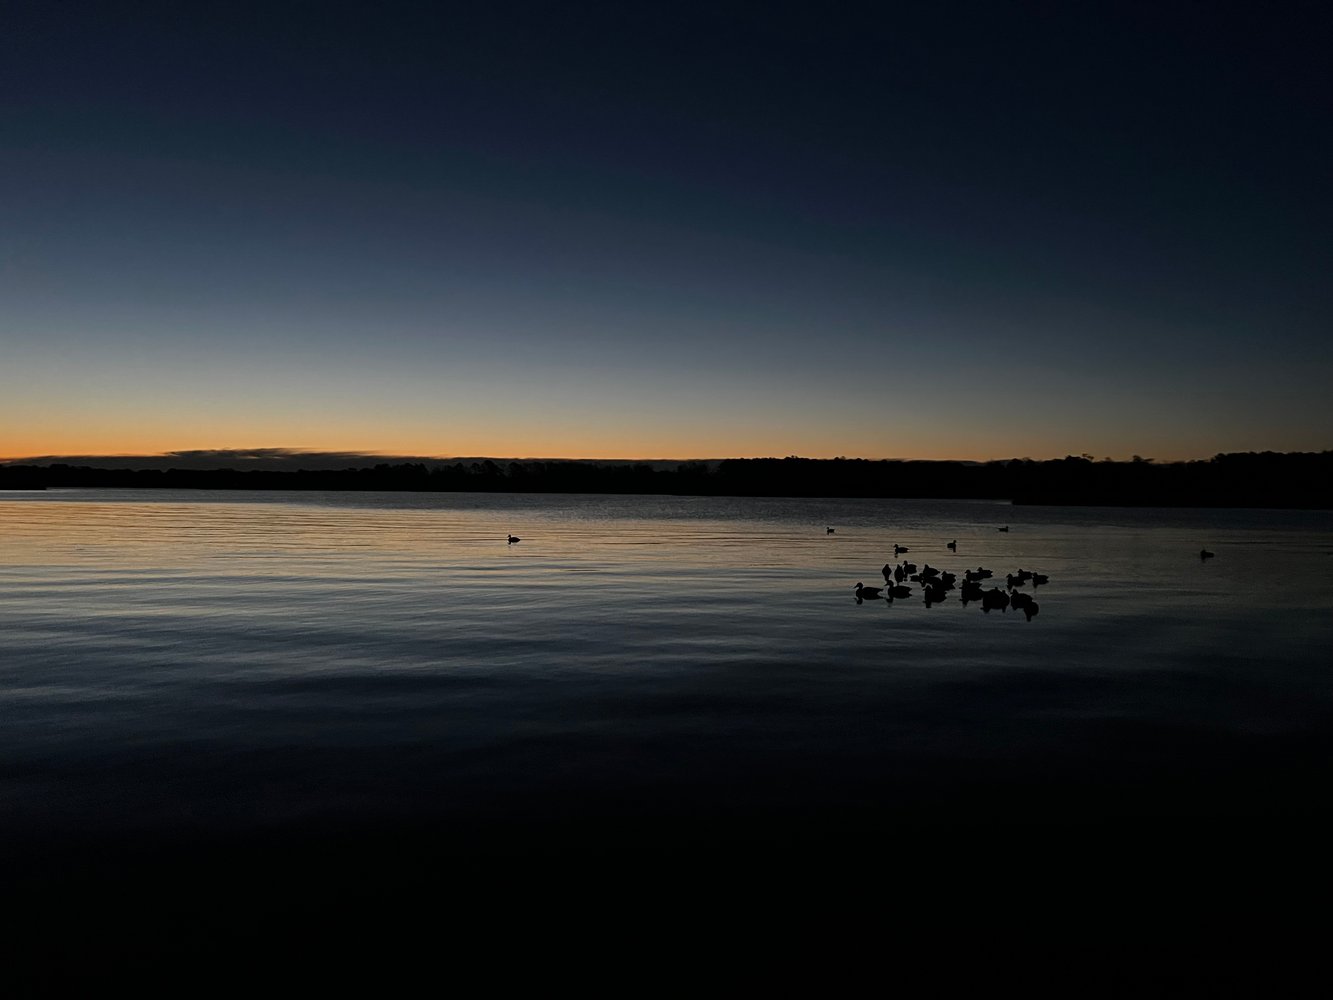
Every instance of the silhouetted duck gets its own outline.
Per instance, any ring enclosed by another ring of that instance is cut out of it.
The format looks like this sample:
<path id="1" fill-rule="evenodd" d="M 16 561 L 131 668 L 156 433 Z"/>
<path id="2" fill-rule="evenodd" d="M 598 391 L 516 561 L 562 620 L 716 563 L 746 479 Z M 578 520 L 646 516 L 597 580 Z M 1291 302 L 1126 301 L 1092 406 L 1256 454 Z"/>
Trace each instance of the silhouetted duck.
<path id="1" fill-rule="evenodd" d="M 907 578 L 908 574 L 903 564 L 899 564 L 893 571 L 893 575 L 896 582 L 900 583 Z"/>
<path id="2" fill-rule="evenodd" d="M 1049 582 L 1049 576 L 1045 574 L 1033 573 L 1031 581 L 1034 587 L 1043 585 Z"/>
<path id="3" fill-rule="evenodd" d="M 1214 558 L 1215 554 L 1212 552 L 1205 549 L 1201 549 L 1200 554 L 1201 562 L 1210 558 Z"/>
<path id="4" fill-rule="evenodd" d="M 887 589 L 888 600 L 909 598 L 912 592 L 912 588 L 902 585 L 895 585 Z"/>
<path id="5" fill-rule="evenodd" d="M 1009 526 L 1004 526 L 996 529 L 1001 532 L 1005 532 L 1005 533 L 1009 532 Z"/>
<path id="6" fill-rule="evenodd" d="M 924 564 L 920 574 L 923 580 L 933 579 L 939 576 L 940 572 L 937 568 L 930 567 L 929 564 Z"/>
<path id="7" fill-rule="evenodd" d="M 856 599 L 859 602 L 865 599 L 877 599 L 881 596 L 882 588 L 867 588 L 859 581 L 855 586 L 854 590 Z"/>
<path id="8" fill-rule="evenodd" d="M 1005 612 L 1010 602 L 1009 595 L 1004 591 L 997 588 L 993 588 L 981 595 L 982 610 L 987 613 L 996 607 Z"/>
<path id="9" fill-rule="evenodd" d="M 952 551 L 956 552 L 957 546 L 956 539 L 946 544 L 946 548 Z"/>
<path id="10" fill-rule="evenodd" d="M 826 534 L 830 535 L 835 533 L 835 528 L 831 527 L 826 527 Z"/>
<path id="11" fill-rule="evenodd" d="M 521 540 L 520 538 L 511 534 L 507 534 L 507 540 L 508 544 L 512 544 L 520 542 Z"/>
<path id="12" fill-rule="evenodd" d="M 980 601 L 983 597 L 983 592 L 980 583 L 973 581 L 965 581 L 961 589 L 960 596 L 961 602 L 965 605 L 972 601 Z"/>
<path id="13" fill-rule="evenodd" d="M 971 581 L 977 581 L 989 578 L 993 576 L 992 571 L 983 568 L 979 566 L 975 571 L 967 570 L 964 575 L 966 580 Z"/>
<path id="14" fill-rule="evenodd" d="M 1023 610 L 1026 620 L 1030 621 L 1033 616 L 1037 614 L 1039 610 L 1039 606 L 1030 594 L 1014 592 L 1010 595 L 1011 601 L 1011 606 L 1016 610 Z"/>
<path id="15" fill-rule="evenodd" d="M 906 547 L 895 544 L 894 547 L 894 553 L 895 557 L 900 554 L 905 553 L 909 551 L 908 547 Z"/>
<path id="16" fill-rule="evenodd" d="M 904 562 L 903 565 L 904 571 L 909 574 L 917 572 L 917 565 L 911 562 Z"/>
<path id="17" fill-rule="evenodd" d="M 894 569 L 889 564 L 885 564 L 881 571 L 885 581 L 886 586 L 893 582 Z"/>
<path id="18" fill-rule="evenodd" d="M 935 584 L 928 583 L 924 588 L 924 602 L 928 608 L 933 604 L 941 602 L 945 600 L 947 596 L 947 591 L 942 587 Z"/>

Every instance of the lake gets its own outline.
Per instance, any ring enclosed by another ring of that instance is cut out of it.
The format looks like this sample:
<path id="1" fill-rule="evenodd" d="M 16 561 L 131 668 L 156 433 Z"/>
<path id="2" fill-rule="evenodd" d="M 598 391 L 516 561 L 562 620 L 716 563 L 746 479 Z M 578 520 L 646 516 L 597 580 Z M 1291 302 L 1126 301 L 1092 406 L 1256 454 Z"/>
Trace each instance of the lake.
<path id="1" fill-rule="evenodd" d="M 517 854 L 858 843 L 913 829 L 921 835 L 1069 824 L 1237 823 L 1270 828 L 1321 821 L 1333 746 L 1333 517 L 1328 512 L 1047 508 L 992 502 L 452 494 L 246 493 L 66 490 L 0 496 L 0 821 L 10 857 L 87 858 L 111 843 L 146 850 L 378 838 L 465 851 Z M 853 585 L 879 586 L 896 544 L 920 565 L 1010 573 L 1022 568 L 1047 574 L 1036 617 L 962 606 L 957 589 L 931 608 L 920 599 L 855 601 Z"/>

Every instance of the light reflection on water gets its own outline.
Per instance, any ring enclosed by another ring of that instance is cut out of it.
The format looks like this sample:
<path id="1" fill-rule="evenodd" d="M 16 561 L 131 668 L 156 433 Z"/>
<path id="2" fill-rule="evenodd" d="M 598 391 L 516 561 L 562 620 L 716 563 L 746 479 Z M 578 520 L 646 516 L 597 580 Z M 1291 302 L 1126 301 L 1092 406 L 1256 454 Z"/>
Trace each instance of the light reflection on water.
<path id="1" fill-rule="evenodd" d="M 1093 813 L 1182 802 L 1186 808 L 1261 808 L 1231 787 L 1235 760 L 1290 760 L 1309 770 L 1330 763 L 1321 735 L 1333 715 L 1328 652 L 1333 644 L 1333 516 L 1306 512 L 1081 510 L 973 502 L 382 494 L 281 494 L 58 491 L 0 499 L 0 696 L 7 710 L 0 741 L 3 823 L 9 832 L 83 824 L 250 828 L 325 817 L 470 816 L 549 809 L 554 799 L 603 810 L 815 810 L 854 803 L 893 811 L 893 797 L 925 784 L 961 811 L 971 807 L 960 774 L 1012 785 L 1051 781 Z M 854 603 L 853 584 L 878 585 L 896 542 L 920 565 L 1048 572 L 1036 619 L 960 606 L 957 593 L 929 610 L 919 600 Z M 1163 787 L 1143 801 L 1102 793 L 1125 780 L 1157 774 Z"/>

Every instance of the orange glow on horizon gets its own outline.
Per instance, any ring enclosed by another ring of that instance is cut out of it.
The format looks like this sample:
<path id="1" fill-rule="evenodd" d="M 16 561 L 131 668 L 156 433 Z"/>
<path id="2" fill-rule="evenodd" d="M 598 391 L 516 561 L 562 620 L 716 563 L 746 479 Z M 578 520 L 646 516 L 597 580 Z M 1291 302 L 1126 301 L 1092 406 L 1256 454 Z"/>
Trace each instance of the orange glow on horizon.
<path id="1" fill-rule="evenodd" d="M 607 435 L 577 442 L 556 436 L 534 435 L 525 439 L 481 434 L 444 442 L 437 436 L 413 435 L 387 440 L 383 436 L 373 441 L 358 435 L 331 439 L 299 439 L 297 444 L 270 443 L 248 446 L 238 444 L 250 435 L 206 435 L 184 442 L 177 435 L 157 434 L 141 436 L 83 433 L 0 438 L 0 462 L 19 462 L 51 456 L 161 458 L 170 454 L 197 451 L 253 452 L 282 451 L 298 458 L 303 453 L 339 453 L 391 460 L 401 458 L 444 461 L 458 458 L 484 457 L 520 460 L 672 460 L 787 457 L 973 461 L 987 461 L 1020 458 L 1048 459 L 1088 453 L 1097 459 L 1128 460 L 1132 454 L 1143 453 L 1159 461 L 1179 461 L 1209 458 L 1221 451 L 1267 450 L 1264 446 L 1202 447 L 1191 454 L 1167 454 L 1146 446 L 1095 451 L 1065 446 L 1062 441 L 1027 442 L 1025 446 L 1004 449 L 993 443 L 929 441 L 914 444 L 906 440 L 856 447 L 852 441 L 833 447 L 811 435 L 786 442 L 736 437 L 659 437 L 620 439 Z"/>
<path id="2" fill-rule="evenodd" d="M 359 398 L 341 412 L 324 398 L 306 408 L 267 405 L 259 399 L 240 409 L 227 400 L 221 405 L 126 405 L 121 398 L 82 397 L 57 410 L 43 408 L 35 399 L 0 416 L 0 462 L 54 456 L 155 458 L 177 452 L 269 450 L 445 460 L 457 457 L 490 457 L 498 459 L 667 460 L 780 457 L 985 461 L 1019 458 L 1049 459 L 1081 454 L 1126 461 L 1136 454 L 1162 461 L 1207 459 L 1220 452 L 1324 450 L 1330 446 L 1314 427 L 1279 434 L 1260 425 L 1191 432 L 1167 426 L 1101 427 L 1086 419 L 1018 427 L 1010 420 L 957 420 L 942 424 L 900 416 L 892 420 L 842 419 L 841 414 L 815 408 L 810 413 L 729 411 L 723 414 L 700 407 L 664 408 L 621 401 L 614 405 L 542 409 L 539 405 L 503 402 L 489 408 L 475 403 L 439 413 L 415 407 L 410 396 L 397 406 Z"/>

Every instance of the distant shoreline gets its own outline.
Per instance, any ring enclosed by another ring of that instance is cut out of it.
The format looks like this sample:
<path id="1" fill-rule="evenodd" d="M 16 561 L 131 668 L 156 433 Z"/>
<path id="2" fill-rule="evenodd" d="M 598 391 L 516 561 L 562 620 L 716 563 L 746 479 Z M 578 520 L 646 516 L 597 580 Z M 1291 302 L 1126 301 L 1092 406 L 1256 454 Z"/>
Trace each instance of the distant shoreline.
<path id="1" fill-rule="evenodd" d="M 95 488 L 339 491 L 464 492 L 836 498 L 967 499 L 1007 500 L 1016 505 L 1313 509 L 1333 509 L 1333 450 L 1315 453 L 1228 453 L 1206 461 L 1173 463 L 1096 461 L 1074 456 L 1049 461 L 1013 460 L 982 463 L 943 461 L 837 459 L 729 459 L 706 462 L 609 464 L 587 461 L 534 461 L 410 462 L 338 469 L 150 469 L 124 469 L 54 463 L 48 465 L 0 464 L 0 491 L 71 487 Z"/>

